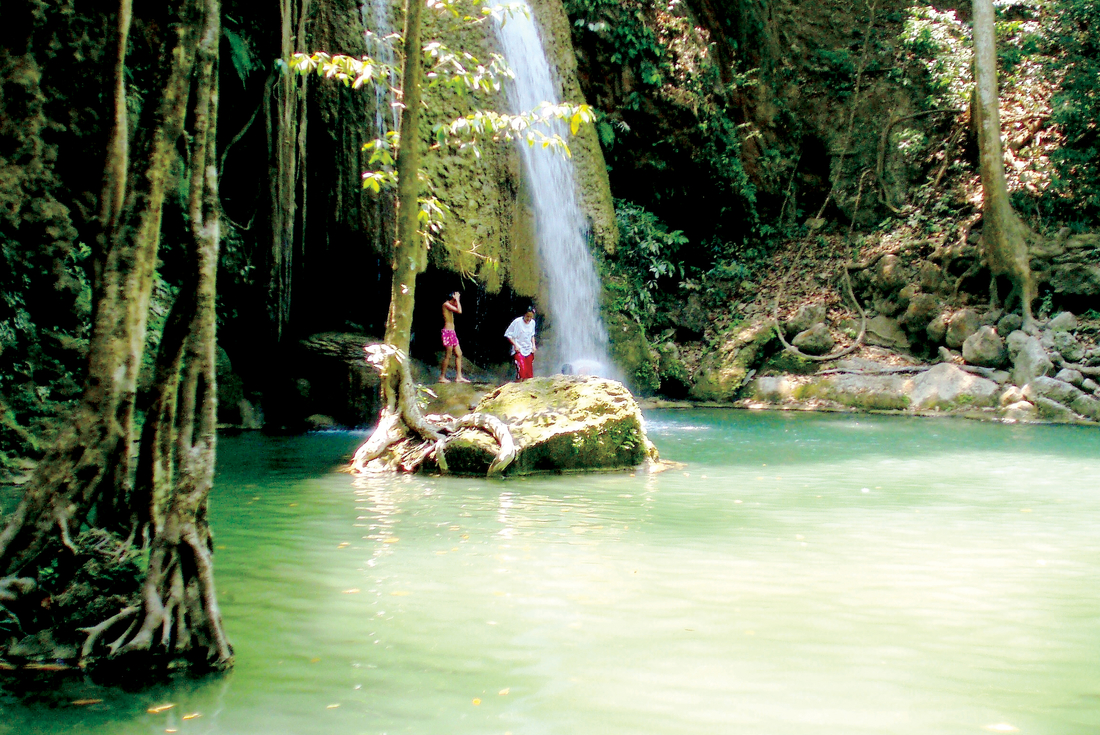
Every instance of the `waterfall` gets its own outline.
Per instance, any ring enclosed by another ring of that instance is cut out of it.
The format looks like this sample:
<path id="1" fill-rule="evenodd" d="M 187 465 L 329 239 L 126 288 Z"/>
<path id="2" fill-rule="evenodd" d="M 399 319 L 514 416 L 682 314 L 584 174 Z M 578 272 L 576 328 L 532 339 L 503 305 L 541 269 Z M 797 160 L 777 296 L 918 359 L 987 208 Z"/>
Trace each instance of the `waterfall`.
<path id="1" fill-rule="evenodd" d="M 365 0 L 360 8 L 367 54 L 372 58 L 385 64 L 391 69 L 390 77 L 387 85 L 379 85 L 375 87 L 375 123 L 374 134 L 378 137 L 383 137 L 387 132 L 399 130 L 399 110 L 392 105 L 391 90 L 396 85 L 395 56 L 391 43 L 383 40 L 392 33 L 392 26 L 389 0 Z M 386 110 L 390 113 L 387 117 Z"/>
<path id="2" fill-rule="evenodd" d="M 535 213 L 535 233 L 542 270 L 547 282 L 549 302 L 546 306 L 552 321 L 553 344 L 548 345 L 551 359 L 539 359 L 541 371 L 556 372 L 563 363 L 570 363 L 577 372 L 592 372 L 606 375 L 613 370 L 607 352 L 607 336 L 599 316 L 600 283 L 588 244 L 588 226 L 579 204 L 572 160 L 560 154 L 521 142 L 519 146 L 529 190 L 532 194 Z M 506 86 L 513 113 L 535 109 L 543 102 L 559 103 L 554 80 L 531 8 L 524 2 L 525 13 L 511 13 L 504 23 L 496 22 L 496 32 L 506 60 L 516 77 Z M 554 131 L 568 138 L 566 123 L 557 123 Z"/>

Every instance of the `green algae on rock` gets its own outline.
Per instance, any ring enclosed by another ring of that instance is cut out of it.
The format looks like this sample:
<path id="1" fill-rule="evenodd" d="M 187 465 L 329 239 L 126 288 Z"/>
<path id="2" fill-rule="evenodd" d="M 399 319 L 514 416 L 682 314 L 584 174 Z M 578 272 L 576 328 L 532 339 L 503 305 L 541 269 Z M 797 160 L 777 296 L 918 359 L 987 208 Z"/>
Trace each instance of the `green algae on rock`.
<path id="1" fill-rule="evenodd" d="M 504 474 L 519 475 L 546 472 L 619 469 L 632 468 L 657 458 L 656 450 L 647 438 L 640 409 L 630 392 L 619 382 L 591 376 L 552 376 L 504 385 L 485 396 L 476 408 L 476 412 L 493 416 L 506 423 L 516 444 L 516 456 Z M 484 475 L 499 451 L 497 444 L 487 433 L 469 428 L 461 430 L 447 445 L 446 456 L 449 472 L 456 474 Z M 424 465 L 425 469 L 439 469 L 431 460 Z"/>

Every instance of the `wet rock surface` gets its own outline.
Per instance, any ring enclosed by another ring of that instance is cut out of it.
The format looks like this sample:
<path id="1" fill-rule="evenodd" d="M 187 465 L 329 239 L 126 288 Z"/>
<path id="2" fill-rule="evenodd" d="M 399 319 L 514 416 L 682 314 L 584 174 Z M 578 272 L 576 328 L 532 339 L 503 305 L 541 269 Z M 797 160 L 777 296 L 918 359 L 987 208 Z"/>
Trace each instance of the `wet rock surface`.
<path id="1" fill-rule="evenodd" d="M 508 425 L 517 449 L 516 456 L 505 475 L 520 475 L 546 472 L 632 468 L 658 456 L 646 436 L 640 408 L 628 390 L 619 382 L 591 376 L 567 376 L 561 375 L 507 384 L 488 393 L 476 406 L 476 412 L 493 415 Z M 446 455 L 450 473 L 484 475 L 497 452 L 497 444 L 485 432 L 464 428 L 447 448 Z"/>

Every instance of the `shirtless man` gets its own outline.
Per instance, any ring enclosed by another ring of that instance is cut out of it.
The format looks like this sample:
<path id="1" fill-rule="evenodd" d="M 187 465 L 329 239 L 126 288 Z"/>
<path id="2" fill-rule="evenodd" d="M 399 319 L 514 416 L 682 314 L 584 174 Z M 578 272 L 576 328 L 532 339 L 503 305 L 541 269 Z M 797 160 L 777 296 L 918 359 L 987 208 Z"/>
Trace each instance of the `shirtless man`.
<path id="1" fill-rule="evenodd" d="M 448 294 L 448 299 L 442 304 L 442 310 L 444 326 L 441 334 L 445 352 L 442 363 L 439 382 L 444 383 L 451 382 L 446 376 L 452 353 L 455 357 L 456 377 L 455 381 L 461 383 L 470 383 L 462 374 L 462 353 L 454 327 L 454 314 L 462 314 L 459 291 L 455 291 Z"/>

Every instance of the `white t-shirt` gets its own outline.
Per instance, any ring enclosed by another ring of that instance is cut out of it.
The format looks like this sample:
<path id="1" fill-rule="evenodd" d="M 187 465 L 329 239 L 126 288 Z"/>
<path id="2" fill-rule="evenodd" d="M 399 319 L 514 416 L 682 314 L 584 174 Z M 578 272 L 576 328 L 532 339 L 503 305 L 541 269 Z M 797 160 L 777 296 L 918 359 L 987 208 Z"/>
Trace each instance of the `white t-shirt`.
<path id="1" fill-rule="evenodd" d="M 526 357 L 535 351 L 535 346 L 534 341 L 536 326 L 536 320 L 532 319 L 528 324 L 521 315 L 511 322 L 504 335 L 507 338 L 515 342 L 519 349 L 520 354 Z M 513 347 L 513 354 L 515 350 Z"/>

